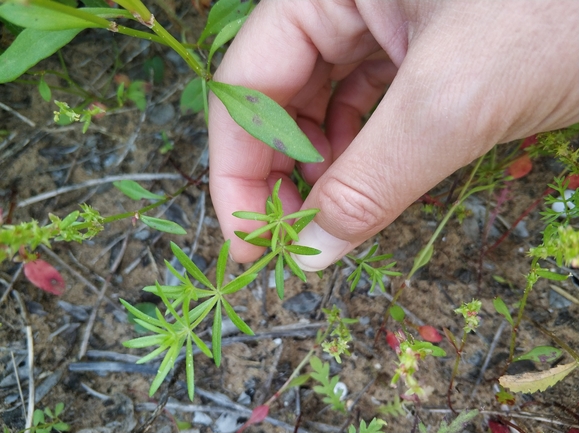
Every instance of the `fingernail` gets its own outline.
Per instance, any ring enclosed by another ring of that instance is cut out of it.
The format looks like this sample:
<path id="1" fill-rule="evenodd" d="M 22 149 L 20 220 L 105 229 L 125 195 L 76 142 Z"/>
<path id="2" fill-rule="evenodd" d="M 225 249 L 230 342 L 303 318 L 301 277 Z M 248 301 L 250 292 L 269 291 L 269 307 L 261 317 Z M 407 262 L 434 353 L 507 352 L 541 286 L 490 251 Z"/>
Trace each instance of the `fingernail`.
<path id="1" fill-rule="evenodd" d="M 303 271 L 315 272 L 324 269 L 335 262 L 342 257 L 351 249 L 349 242 L 337 238 L 323 230 L 319 225 L 312 221 L 299 233 L 299 240 L 296 245 L 308 246 L 322 251 L 317 255 L 298 255 L 292 254 L 292 257 Z"/>

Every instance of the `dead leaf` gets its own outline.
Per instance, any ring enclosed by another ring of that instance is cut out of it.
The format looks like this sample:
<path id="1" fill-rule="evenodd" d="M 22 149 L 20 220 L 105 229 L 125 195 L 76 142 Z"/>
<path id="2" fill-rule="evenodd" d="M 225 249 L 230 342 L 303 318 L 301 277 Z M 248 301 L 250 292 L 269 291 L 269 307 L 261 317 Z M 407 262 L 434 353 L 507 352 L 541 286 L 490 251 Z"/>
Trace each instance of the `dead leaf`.
<path id="1" fill-rule="evenodd" d="M 579 364 L 576 360 L 574 362 L 567 364 L 558 366 L 544 371 L 514 375 L 506 375 L 499 378 L 499 382 L 503 387 L 507 388 L 513 392 L 532 393 L 539 391 L 543 391 L 549 387 L 554 385 L 563 379 L 575 369 Z"/>

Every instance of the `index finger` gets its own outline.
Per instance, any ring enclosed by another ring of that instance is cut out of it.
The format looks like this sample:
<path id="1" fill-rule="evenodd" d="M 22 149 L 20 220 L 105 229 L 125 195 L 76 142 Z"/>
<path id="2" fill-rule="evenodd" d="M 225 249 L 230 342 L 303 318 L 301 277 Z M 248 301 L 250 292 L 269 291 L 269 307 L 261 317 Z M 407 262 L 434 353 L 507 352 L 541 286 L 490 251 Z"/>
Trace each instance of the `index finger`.
<path id="1" fill-rule="evenodd" d="M 313 2 L 302 2 L 298 12 L 289 2 L 263 1 L 254 11 L 226 54 L 214 78 L 218 81 L 244 86 L 261 91 L 295 114 L 295 109 L 290 107 L 292 99 L 307 86 L 315 72 L 320 52 L 331 61 L 340 56 L 344 62 L 351 60 L 347 57 L 354 53 L 361 58 L 370 48 L 370 44 L 359 44 L 359 38 L 367 30 L 356 9 L 338 7 L 327 2 L 328 13 L 323 13 L 315 7 Z M 273 183 L 280 177 L 287 179 L 282 184 L 281 198 L 289 212 L 299 209 L 301 201 L 297 192 L 287 177 L 293 169 L 293 160 L 279 154 L 248 134 L 232 120 L 222 103 L 213 94 L 210 98 L 209 123 L 210 169 L 210 186 L 213 203 L 225 238 L 231 240 L 231 254 L 236 261 L 245 262 L 257 259 L 262 252 L 260 248 L 248 244 L 235 237 L 234 230 L 252 231 L 261 224 L 253 221 L 239 220 L 231 215 L 234 211 L 243 210 L 262 212 Z M 348 42 L 352 48 L 341 42 L 339 49 L 335 47 L 336 26 L 325 26 L 338 13 L 346 13 L 357 22 L 348 27 Z"/>

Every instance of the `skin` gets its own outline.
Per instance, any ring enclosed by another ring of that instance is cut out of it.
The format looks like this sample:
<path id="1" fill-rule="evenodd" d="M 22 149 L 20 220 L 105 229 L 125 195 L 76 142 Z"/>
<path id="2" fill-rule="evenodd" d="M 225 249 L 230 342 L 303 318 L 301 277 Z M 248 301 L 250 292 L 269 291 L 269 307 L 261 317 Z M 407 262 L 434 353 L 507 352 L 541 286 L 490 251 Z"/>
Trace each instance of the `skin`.
<path id="1" fill-rule="evenodd" d="M 579 2 L 574 0 L 442 1 L 416 0 L 263 0 L 251 15 L 227 53 L 215 75 L 215 80 L 261 90 L 286 108 L 326 160 L 322 163 L 299 165 L 305 179 L 315 185 L 304 204 L 288 177 L 296 163 L 249 136 L 231 119 L 221 102 L 211 96 L 209 120 L 211 197 L 225 238 L 232 240 L 231 255 L 238 262 L 255 261 L 263 251 L 236 238 L 234 230 L 252 231 L 262 223 L 240 220 L 230 215 L 237 210 L 261 211 L 274 183 L 282 177 L 281 197 L 287 213 L 304 208 L 320 208 L 315 220 L 300 235 L 300 243 L 321 249 L 321 255 L 296 258 L 303 270 L 321 270 L 387 226 L 405 209 L 436 184 L 500 143 L 522 138 L 538 132 L 561 128 L 579 121 Z M 361 119 L 381 98 L 387 86 L 388 90 L 363 128 Z"/>

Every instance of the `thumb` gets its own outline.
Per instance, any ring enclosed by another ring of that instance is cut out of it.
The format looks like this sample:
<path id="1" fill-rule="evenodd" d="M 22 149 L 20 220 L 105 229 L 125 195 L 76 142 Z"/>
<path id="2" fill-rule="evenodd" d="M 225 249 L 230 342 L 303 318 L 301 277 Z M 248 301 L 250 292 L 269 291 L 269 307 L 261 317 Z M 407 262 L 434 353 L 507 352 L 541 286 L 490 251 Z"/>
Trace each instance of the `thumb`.
<path id="1" fill-rule="evenodd" d="M 458 169 L 483 154 L 495 144 L 502 133 L 501 128 L 484 127 L 499 123 L 487 118 L 482 122 L 469 121 L 472 113 L 480 113 L 481 104 L 489 102 L 481 85 L 469 90 L 459 85 L 460 93 L 455 95 L 447 90 L 453 88 L 452 77 L 445 79 L 432 75 L 426 77 L 416 73 L 408 74 L 404 63 L 386 95 L 367 123 L 344 152 L 317 181 L 302 208 L 316 208 L 320 210 L 314 221 L 301 231 L 298 244 L 320 249 L 321 254 L 313 256 L 293 256 L 299 266 L 305 271 L 317 271 L 327 267 L 394 221 L 405 209 L 431 188 Z"/>

